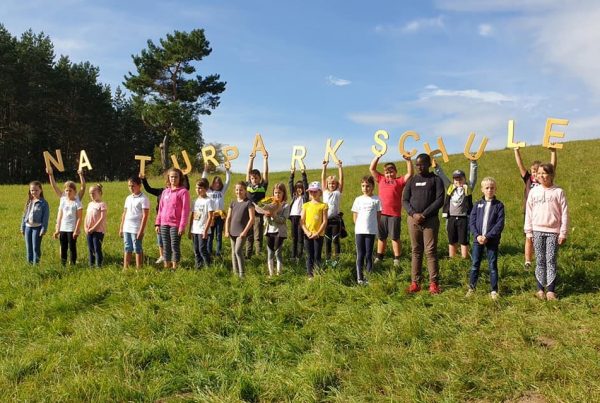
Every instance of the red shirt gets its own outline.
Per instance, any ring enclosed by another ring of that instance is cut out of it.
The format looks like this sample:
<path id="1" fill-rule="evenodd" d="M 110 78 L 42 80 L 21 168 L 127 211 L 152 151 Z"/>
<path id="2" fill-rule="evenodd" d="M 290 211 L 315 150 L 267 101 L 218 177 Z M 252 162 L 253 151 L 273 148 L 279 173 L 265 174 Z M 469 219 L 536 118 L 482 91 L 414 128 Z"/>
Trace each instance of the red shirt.
<path id="1" fill-rule="evenodd" d="M 376 180 L 379 187 L 379 195 L 382 205 L 382 214 L 390 216 L 400 217 L 402 209 L 402 195 L 406 182 L 403 175 L 392 180 L 386 180 L 385 175 L 377 174 Z"/>

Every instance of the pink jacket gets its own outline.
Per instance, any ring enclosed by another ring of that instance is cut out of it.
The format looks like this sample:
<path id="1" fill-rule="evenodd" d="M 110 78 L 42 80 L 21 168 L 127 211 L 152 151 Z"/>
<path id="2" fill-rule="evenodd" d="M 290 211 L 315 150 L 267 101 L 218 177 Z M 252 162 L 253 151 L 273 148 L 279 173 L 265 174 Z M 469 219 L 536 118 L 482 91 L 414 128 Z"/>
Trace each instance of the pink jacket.
<path id="1" fill-rule="evenodd" d="M 532 237 L 533 231 L 556 233 L 562 238 L 566 238 L 569 224 L 568 207 L 566 198 L 563 189 L 555 186 L 547 189 L 540 185 L 531 189 L 526 202 L 526 212 L 524 229 L 527 237 Z"/>
<path id="2" fill-rule="evenodd" d="M 176 227 L 178 227 L 179 231 L 184 231 L 185 229 L 190 212 L 190 196 L 187 189 L 180 187 L 175 189 L 167 188 L 162 192 L 158 211 L 155 223 L 157 225 L 166 225 Z"/>

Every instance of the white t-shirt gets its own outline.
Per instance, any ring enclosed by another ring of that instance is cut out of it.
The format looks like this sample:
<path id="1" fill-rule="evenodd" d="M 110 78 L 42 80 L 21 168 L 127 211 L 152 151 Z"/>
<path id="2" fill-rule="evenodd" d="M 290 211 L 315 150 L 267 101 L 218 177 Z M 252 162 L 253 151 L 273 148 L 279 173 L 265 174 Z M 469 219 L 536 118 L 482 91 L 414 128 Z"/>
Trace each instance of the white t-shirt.
<path id="1" fill-rule="evenodd" d="M 215 201 L 209 198 L 204 198 L 198 197 L 194 203 L 192 211 L 193 219 L 191 229 L 191 234 L 197 234 L 201 235 L 203 234 L 207 224 L 208 224 L 209 212 L 215 211 Z M 211 232 L 210 227 L 207 233 L 210 234 Z"/>
<path id="2" fill-rule="evenodd" d="M 342 193 L 338 190 L 331 192 L 328 190 L 323 191 L 323 202 L 328 205 L 328 218 L 334 217 L 339 215 L 339 210 L 341 198 Z"/>
<path id="3" fill-rule="evenodd" d="M 126 211 L 123 226 L 123 232 L 137 234 L 141 226 L 143 215 L 143 210 L 150 208 L 150 202 L 144 193 L 142 191 L 137 195 L 131 194 L 125 199 L 124 208 Z"/>
<path id="4" fill-rule="evenodd" d="M 351 211 L 357 214 L 355 225 L 355 234 L 377 234 L 378 226 L 377 217 L 377 213 L 381 211 L 381 202 L 378 196 L 371 196 L 361 195 L 354 200 Z"/>
<path id="5" fill-rule="evenodd" d="M 62 196 L 60 199 L 59 211 L 62 211 L 62 219 L 60 225 L 59 231 L 64 232 L 74 232 L 76 227 L 77 217 L 77 211 L 83 209 L 82 205 L 78 198 L 74 200 L 69 200 L 66 196 Z"/>
<path id="6" fill-rule="evenodd" d="M 289 216 L 301 216 L 303 201 L 303 199 L 301 195 L 300 197 L 296 197 L 293 202 L 290 209 Z"/>

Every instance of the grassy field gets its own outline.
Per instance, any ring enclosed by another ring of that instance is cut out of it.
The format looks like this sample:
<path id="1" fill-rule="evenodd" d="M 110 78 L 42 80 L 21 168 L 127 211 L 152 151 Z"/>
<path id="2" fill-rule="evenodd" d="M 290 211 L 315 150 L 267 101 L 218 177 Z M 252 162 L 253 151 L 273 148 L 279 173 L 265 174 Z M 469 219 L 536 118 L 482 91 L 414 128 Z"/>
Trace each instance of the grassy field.
<path id="1" fill-rule="evenodd" d="M 557 183 L 567 191 L 572 221 L 568 242 L 559 253 L 558 302 L 541 302 L 534 298 L 535 284 L 533 273 L 523 271 L 522 200 L 523 187 L 511 150 L 486 153 L 480 161 L 480 177 L 495 176 L 499 184 L 498 197 L 507 207 L 507 223 L 501 244 L 499 301 L 489 299 L 486 262 L 475 298 L 465 299 L 469 261 L 442 259 L 442 295 L 406 294 L 410 276 L 409 244 L 405 228 L 402 235 L 404 250 L 399 271 L 392 268 L 389 257 L 371 278 L 369 287 L 357 287 L 353 281 L 354 249 L 352 236 L 344 240 L 341 264 L 307 282 L 302 264 L 288 264 L 282 277 L 268 278 L 263 256 L 251 259 L 247 276 L 242 282 L 231 274 L 229 258 L 204 271 L 192 270 L 191 240 L 184 241 L 182 270 L 164 273 L 149 265 L 140 271 L 121 271 L 122 242 L 118 235 L 118 224 L 127 188 L 125 183 L 105 183 L 105 199 L 109 207 L 109 229 L 104 246 L 107 265 L 101 269 L 87 268 L 87 249 L 82 238 L 78 243 L 80 265 L 63 269 L 58 262 L 58 242 L 47 237 L 43 240 L 43 264 L 38 268 L 25 264 L 24 243 L 18 231 L 27 186 L 0 186 L 0 358 L 0 401 L 256 401 L 328 401 L 351 402 L 388 401 L 451 401 L 600 402 L 600 235 L 597 230 L 600 177 L 594 167 L 600 159 L 600 141 L 569 142 L 559 153 Z M 368 172 L 367 166 L 347 167 L 343 210 L 349 216 L 351 203 L 359 193 L 359 178 Z M 549 158 L 549 153 L 540 147 L 526 147 L 522 152 L 524 161 Z M 155 239 L 149 232 L 144 244 L 150 262 L 156 259 Z M 445 171 L 469 166 L 463 156 L 453 156 Z M 58 201 L 46 184 L 53 228 Z M 447 245 L 444 232 L 440 234 L 439 256 L 446 256 Z M 279 179 L 287 183 L 287 173 L 271 174 L 271 185 Z M 310 171 L 309 179 L 318 179 L 317 171 Z"/>

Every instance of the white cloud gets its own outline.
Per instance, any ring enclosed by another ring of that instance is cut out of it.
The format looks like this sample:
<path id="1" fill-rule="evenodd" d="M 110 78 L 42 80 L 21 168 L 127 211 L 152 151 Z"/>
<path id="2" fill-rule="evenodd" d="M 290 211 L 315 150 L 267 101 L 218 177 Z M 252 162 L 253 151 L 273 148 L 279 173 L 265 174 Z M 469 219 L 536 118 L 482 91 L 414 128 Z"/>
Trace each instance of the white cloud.
<path id="1" fill-rule="evenodd" d="M 51 39 L 54 45 L 55 53 L 58 55 L 70 55 L 77 51 L 84 50 L 91 47 L 89 43 L 81 39 L 63 38 L 56 37 Z"/>
<path id="2" fill-rule="evenodd" d="M 480 24 L 478 28 L 479 35 L 485 37 L 490 36 L 493 34 L 494 30 L 491 24 Z"/>
<path id="3" fill-rule="evenodd" d="M 486 103 L 502 104 L 503 103 L 516 103 L 519 99 L 514 96 L 508 95 L 493 91 L 481 91 L 476 89 L 456 90 L 448 90 L 439 88 L 433 85 L 428 85 L 423 93 L 421 94 L 420 99 L 424 100 L 436 97 L 461 98 L 465 98 Z"/>
<path id="4" fill-rule="evenodd" d="M 566 2 L 562 0 L 478 0 L 436 0 L 437 7 L 444 10 L 463 12 L 495 12 L 518 11 L 528 10 L 537 12 L 557 7 Z M 576 1 L 572 1 L 574 4 Z"/>
<path id="5" fill-rule="evenodd" d="M 434 18 L 425 18 L 412 20 L 403 25 L 382 24 L 375 26 L 375 32 L 382 34 L 409 34 L 430 29 L 445 29 L 444 16 L 441 15 Z"/>
<path id="6" fill-rule="evenodd" d="M 335 77 L 331 75 L 329 75 L 326 79 L 329 84 L 336 86 L 346 86 L 351 84 L 351 81 L 344 79 Z"/>

